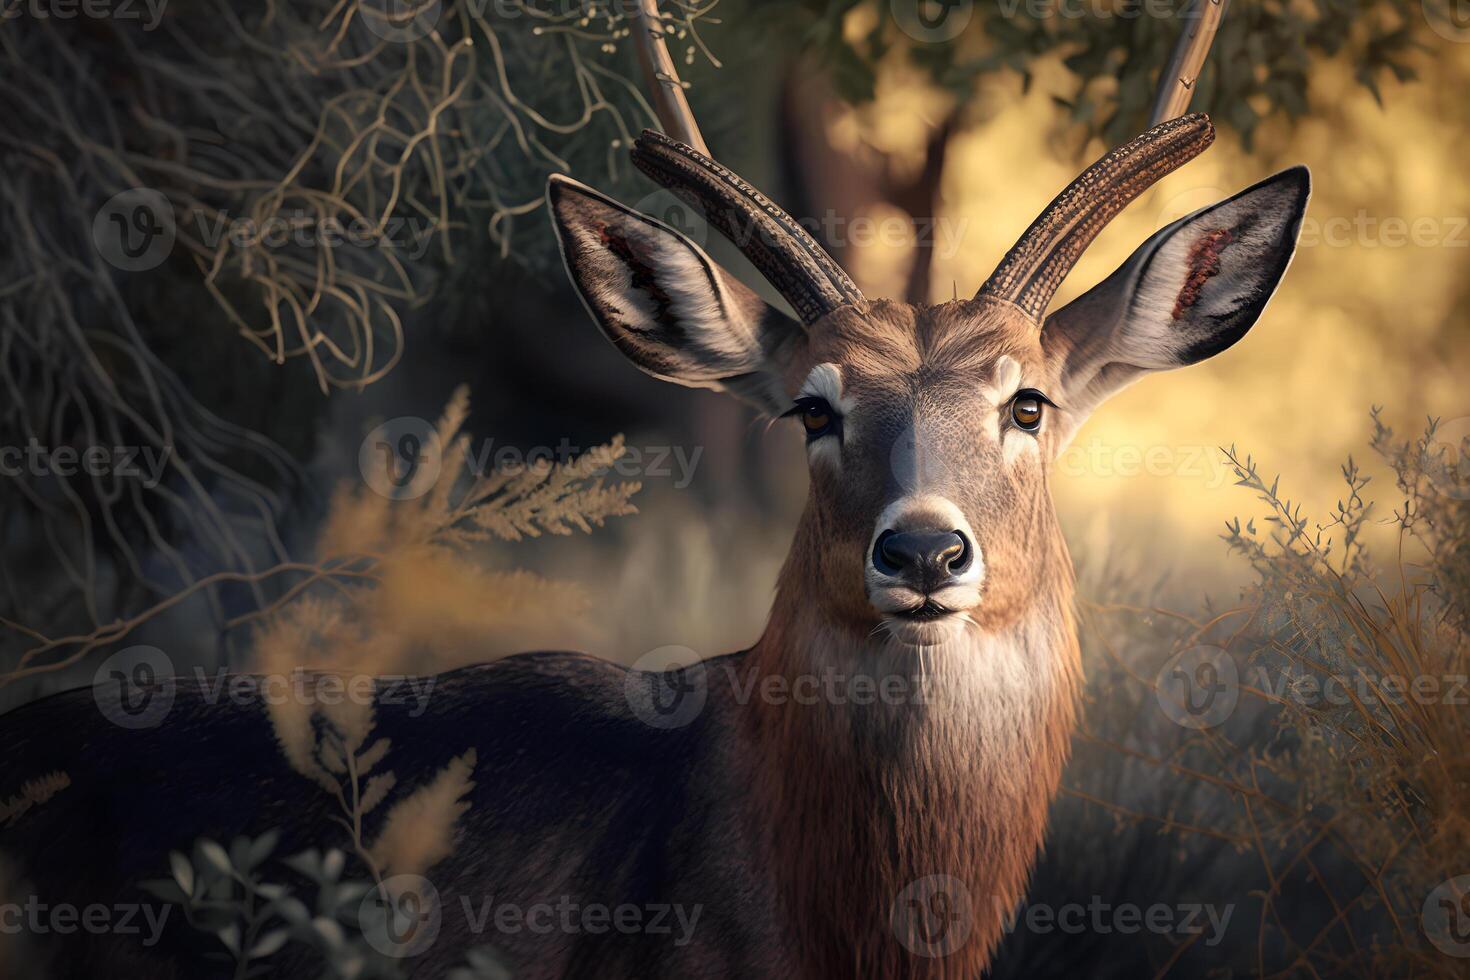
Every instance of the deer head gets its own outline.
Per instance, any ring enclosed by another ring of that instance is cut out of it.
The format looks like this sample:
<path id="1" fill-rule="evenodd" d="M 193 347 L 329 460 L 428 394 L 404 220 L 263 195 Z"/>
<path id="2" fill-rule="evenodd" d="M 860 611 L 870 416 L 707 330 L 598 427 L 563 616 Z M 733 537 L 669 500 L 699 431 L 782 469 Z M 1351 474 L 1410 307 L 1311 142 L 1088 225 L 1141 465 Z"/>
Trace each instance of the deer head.
<path id="1" fill-rule="evenodd" d="M 1159 230 L 1101 285 L 1048 316 L 1047 308 L 1066 274 L 1106 224 L 1144 190 L 1209 146 L 1215 133 L 1207 117 L 1197 114 L 1166 121 L 1101 158 L 1058 195 L 1013 247 L 974 298 L 926 307 L 866 298 L 813 238 L 769 199 L 699 151 L 651 131 L 639 138 L 632 157 L 642 171 L 693 205 L 746 255 L 793 308 L 795 318 L 769 305 L 680 233 L 567 178 L 553 177 L 547 194 L 571 279 L 604 335 L 640 369 L 666 380 L 727 391 L 772 417 L 794 417 L 806 440 L 811 470 L 810 497 L 780 592 L 833 630 L 885 631 L 907 645 L 930 646 L 971 625 L 990 632 L 1014 623 L 1041 596 L 1054 597 L 1070 576 L 1047 485 L 1047 466 L 1104 398 L 1146 373 L 1190 365 L 1233 346 L 1256 321 L 1291 259 L 1310 187 L 1306 168 L 1292 168 Z"/>

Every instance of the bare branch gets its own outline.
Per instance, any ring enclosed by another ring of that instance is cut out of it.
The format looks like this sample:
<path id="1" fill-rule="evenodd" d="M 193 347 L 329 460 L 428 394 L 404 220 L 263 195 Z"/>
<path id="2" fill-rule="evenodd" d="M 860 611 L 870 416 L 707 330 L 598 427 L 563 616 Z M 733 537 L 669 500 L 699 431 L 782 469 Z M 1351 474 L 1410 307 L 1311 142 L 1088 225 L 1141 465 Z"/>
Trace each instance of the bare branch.
<path id="1" fill-rule="evenodd" d="M 702 136 L 684 91 L 684 84 L 679 77 L 665 40 L 666 26 L 658 10 L 658 0 L 639 0 L 637 23 L 632 30 L 635 44 L 660 124 L 667 135 L 692 147 L 707 157 L 713 158 Z"/>
<path id="2" fill-rule="evenodd" d="M 1193 0 L 1181 16 L 1184 25 L 1168 65 L 1161 75 L 1149 124 L 1151 127 L 1186 114 L 1194 94 L 1195 85 L 1227 9 L 1229 0 Z"/>

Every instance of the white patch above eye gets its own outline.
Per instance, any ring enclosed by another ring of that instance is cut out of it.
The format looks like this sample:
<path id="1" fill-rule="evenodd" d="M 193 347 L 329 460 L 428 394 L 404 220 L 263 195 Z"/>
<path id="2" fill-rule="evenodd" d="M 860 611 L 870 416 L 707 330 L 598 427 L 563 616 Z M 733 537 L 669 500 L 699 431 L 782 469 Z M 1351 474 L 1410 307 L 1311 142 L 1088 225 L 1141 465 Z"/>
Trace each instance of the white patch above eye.
<path id="1" fill-rule="evenodd" d="M 815 397 L 822 398 L 844 418 L 848 417 L 854 407 L 853 399 L 844 398 L 842 374 L 839 366 L 828 361 L 815 366 L 804 381 L 799 392 L 799 397 Z"/>
<path id="2" fill-rule="evenodd" d="M 980 384 L 980 391 L 991 403 L 998 406 L 1007 402 L 1021 387 L 1022 372 L 1021 365 L 1008 355 L 1003 355 L 997 359 L 990 381 Z"/>
<path id="3" fill-rule="evenodd" d="M 798 397 L 812 397 L 824 399 L 837 415 L 844 426 L 851 425 L 852 399 L 844 397 L 841 370 L 836 364 L 824 362 L 815 366 L 801 386 Z M 841 462 L 841 439 L 828 436 L 808 441 L 807 449 L 810 461 L 814 464 L 818 462 L 840 470 Z"/>

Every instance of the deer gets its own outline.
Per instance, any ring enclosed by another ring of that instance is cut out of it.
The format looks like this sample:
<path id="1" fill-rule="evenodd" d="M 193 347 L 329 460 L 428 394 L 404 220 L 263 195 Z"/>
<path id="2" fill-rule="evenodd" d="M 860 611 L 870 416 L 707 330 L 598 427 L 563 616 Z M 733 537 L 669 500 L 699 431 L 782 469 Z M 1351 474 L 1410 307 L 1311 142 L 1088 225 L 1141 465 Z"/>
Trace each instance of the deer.
<path id="1" fill-rule="evenodd" d="M 1050 496 L 1048 466 L 1102 401 L 1145 375 L 1201 362 L 1236 345 L 1259 318 L 1290 264 L 1311 188 L 1307 168 L 1293 166 L 1160 229 L 1099 285 L 1052 311 L 1060 284 L 1101 231 L 1125 206 L 1211 145 L 1215 129 L 1204 114 L 1175 115 L 1101 156 L 1050 202 L 971 297 L 930 305 L 867 298 L 797 219 L 710 156 L 684 104 L 668 134 L 645 130 L 630 151 L 636 168 L 690 205 L 736 246 L 791 309 L 777 309 L 677 230 L 564 175 L 550 177 L 546 201 L 571 283 L 601 334 L 637 368 L 661 380 L 723 392 L 797 428 L 808 455 L 809 491 L 763 632 L 746 651 L 646 672 L 582 653 L 536 651 L 438 675 L 423 713 L 378 696 L 375 722 L 405 774 L 388 803 L 412 792 L 468 745 L 477 759 L 450 853 L 426 873 L 437 893 L 436 938 L 402 962 L 414 976 L 440 977 L 481 943 L 502 951 L 516 976 L 976 978 L 990 963 L 1040 850 L 1078 716 L 1081 673 L 1071 561 Z M 140 901 L 139 881 L 165 873 L 172 848 L 278 827 L 283 853 L 317 844 L 329 815 L 319 787 L 284 761 L 263 703 L 209 704 L 197 686 L 180 679 L 167 717 L 149 728 L 109 725 L 126 693 L 98 687 L 55 694 L 0 717 L 10 771 L 67 773 L 68 787 L 0 832 L 0 849 L 44 902 L 76 905 Z M 49 951 L 62 977 L 206 976 L 183 924 L 146 949 L 125 935 L 74 933 Z M 690 929 L 560 927 L 507 929 L 466 914 L 486 899 L 521 910 L 551 905 L 678 910 Z M 299 976 L 314 967 L 290 946 L 263 964 L 270 976 Z"/>

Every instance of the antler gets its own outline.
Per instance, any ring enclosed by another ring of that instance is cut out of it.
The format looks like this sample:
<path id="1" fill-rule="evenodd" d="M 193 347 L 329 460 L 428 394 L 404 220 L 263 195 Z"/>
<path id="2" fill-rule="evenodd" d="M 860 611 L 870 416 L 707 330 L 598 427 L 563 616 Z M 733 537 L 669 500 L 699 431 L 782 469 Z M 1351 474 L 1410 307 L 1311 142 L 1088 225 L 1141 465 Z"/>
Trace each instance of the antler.
<path id="1" fill-rule="evenodd" d="M 659 121 L 669 136 L 645 129 L 632 150 L 632 161 L 641 171 L 698 210 L 710 224 L 732 241 L 793 307 L 803 323 L 810 324 L 839 307 L 865 302 L 860 290 L 818 242 L 786 212 L 737 175 L 713 160 L 703 140 L 666 45 L 656 0 L 639 0 L 637 36 L 640 56 Z"/>
<path id="2" fill-rule="evenodd" d="M 977 294 L 1011 301 L 1039 322 L 1064 278 L 1097 235 L 1128 204 L 1163 177 L 1196 156 L 1214 141 L 1214 129 L 1206 115 L 1197 113 L 1164 122 L 1103 156 L 1060 193 L 1017 241 Z"/>

